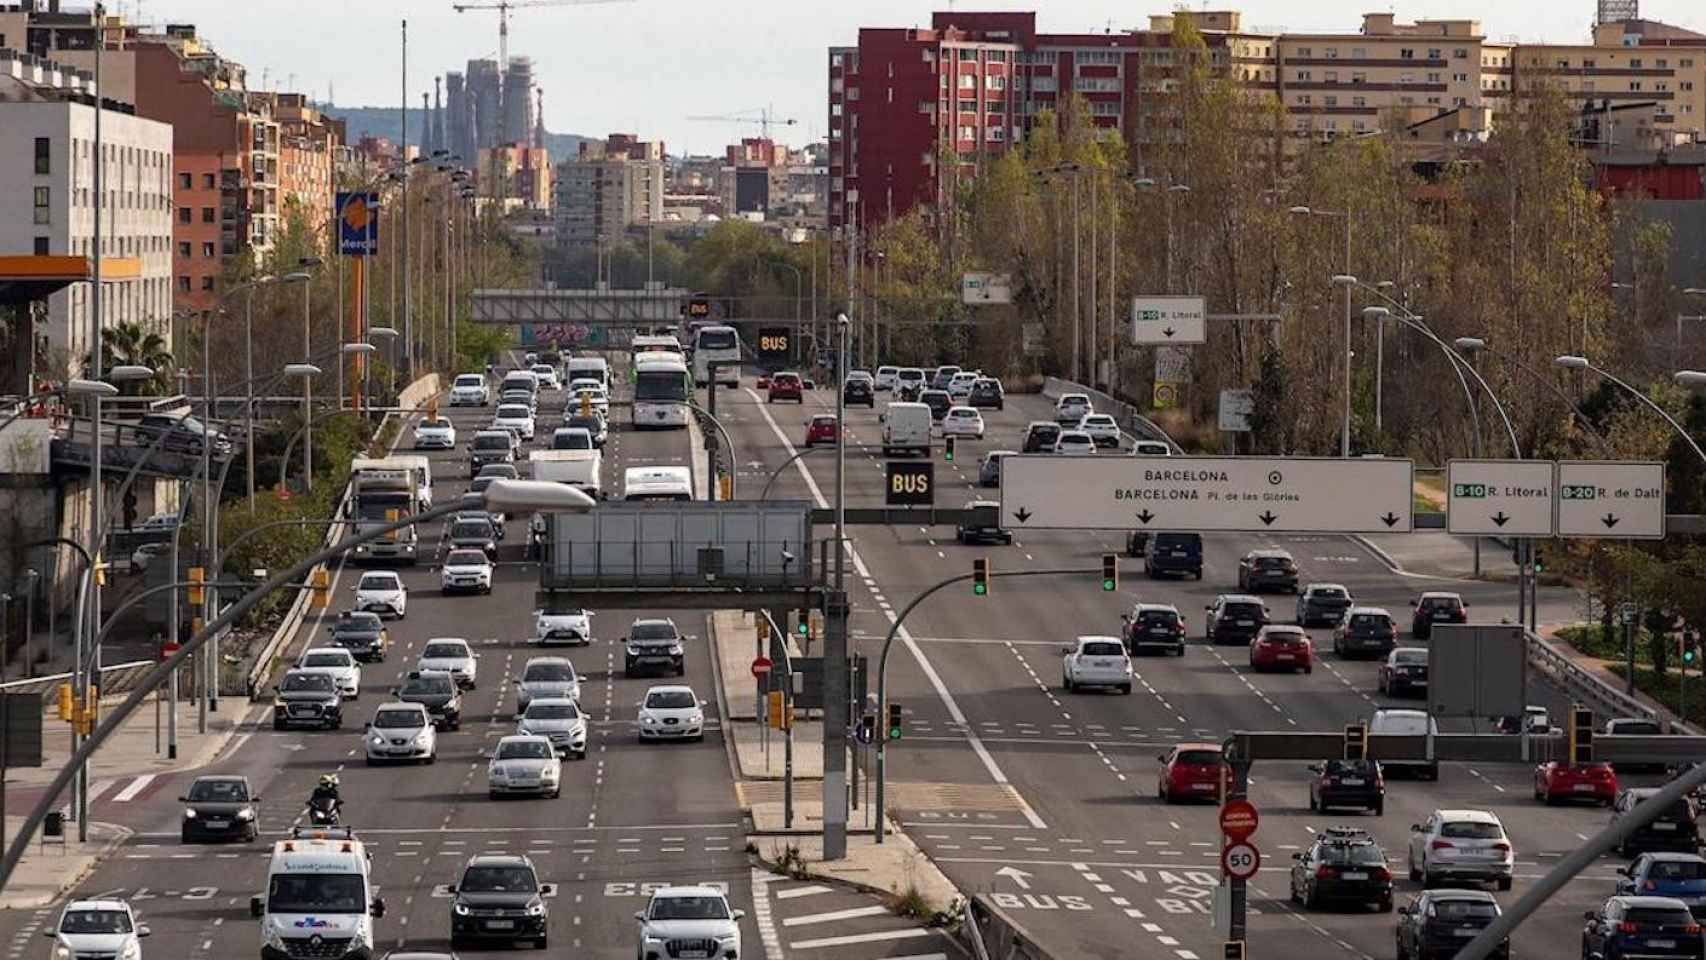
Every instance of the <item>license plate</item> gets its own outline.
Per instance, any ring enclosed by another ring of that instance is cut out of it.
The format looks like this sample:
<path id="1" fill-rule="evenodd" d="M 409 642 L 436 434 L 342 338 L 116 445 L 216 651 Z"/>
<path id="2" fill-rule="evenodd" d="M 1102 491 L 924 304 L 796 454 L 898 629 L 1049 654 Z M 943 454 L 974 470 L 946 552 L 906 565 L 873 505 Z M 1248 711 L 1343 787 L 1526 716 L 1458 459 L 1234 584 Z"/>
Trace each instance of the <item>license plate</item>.
<path id="1" fill-rule="evenodd" d="M 1455 932 L 1458 937 L 1471 938 L 1479 934 L 1481 928 L 1473 927 L 1459 927 Z"/>
<path id="2" fill-rule="evenodd" d="M 1213 789 L 1215 785 L 1210 783 L 1197 783 L 1192 785 L 1192 790 L 1209 790 Z"/>
<path id="3" fill-rule="evenodd" d="M 1187 556 L 1187 553 L 1183 551 L 1171 551 L 1171 556 L 1178 558 L 1182 558 Z"/>
<path id="4" fill-rule="evenodd" d="M 488 920 L 485 925 L 488 929 L 497 930 L 507 930 L 514 929 L 515 925 L 514 921 L 508 920 Z"/>
<path id="5" fill-rule="evenodd" d="M 1361 778 L 1344 778 L 1339 782 L 1344 786 L 1361 786 L 1365 784 L 1365 780 Z"/>
<path id="6" fill-rule="evenodd" d="M 1291 661 L 1295 659 L 1294 655 L 1290 654 L 1277 654 L 1275 659 L 1282 661 Z"/>
<path id="7" fill-rule="evenodd" d="M 1673 939 L 1651 939 L 1646 942 L 1648 947 L 1657 948 L 1672 949 L 1676 947 L 1677 941 Z"/>
<path id="8" fill-rule="evenodd" d="M 1576 784 L 1572 786 L 1572 791 L 1577 792 L 1586 793 L 1593 792 L 1596 788 L 1591 784 Z"/>
<path id="9" fill-rule="evenodd" d="M 1359 871 L 1357 872 L 1346 872 L 1341 875 L 1342 879 L 1347 880 L 1366 880 L 1368 877 L 1368 873 Z"/>
<path id="10" fill-rule="evenodd" d="M 205 826 L 210 829 L 224 829 L 230 827 L 230 821 L 226 820 L 210 820 L 205 821 Z"/>
<path id="11" fill-rule="evenodd" d="M 1443 613 L 1436 613 L 1433 619 L 1437 621 L 1445 621 L 1450 619 L 1450 615 Z"/>
<path id="12" fill-rule="evenodd" d="M 1241 627 L 1249 627 L 1254 625 L 1254 620 L 1239 620 L 1235 623 Z"/>
<path id="13" fill-rule="evenodd" d="M 666 655 L 660 656 L 640 656 L 637 661 L 644 663 L 662 663 L 669 662 L 671 658 Z"/>
<path id="14" fill-rule="evenodd" d="M 684 960 L 703 960 L 708 957 L 708 953 L 703 950 L 683 950 L 677 955 Z"/>
<path id="15" fill-rule="evenodd" d="M 1678 825 L 1670 822 L 1655 822 L 1650 825 L 1656 831 L 1669 832 L 1673 832 L 1678 829 Z"/>

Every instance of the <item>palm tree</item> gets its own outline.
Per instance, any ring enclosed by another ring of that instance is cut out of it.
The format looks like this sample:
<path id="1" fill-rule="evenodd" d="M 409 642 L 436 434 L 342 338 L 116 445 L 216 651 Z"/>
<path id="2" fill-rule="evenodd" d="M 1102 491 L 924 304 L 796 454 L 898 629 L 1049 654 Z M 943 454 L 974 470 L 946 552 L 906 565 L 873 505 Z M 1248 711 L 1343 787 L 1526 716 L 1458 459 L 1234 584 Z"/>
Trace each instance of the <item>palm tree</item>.
<path id="1" fill-rule="evenodd" d="M 103 378 L 117 365 L 140 365 L 156 371 L 154 378 L 138 381 L 126 381 L 117 385 L 122 393 L 134 395 L 152 395 L 161 393 L 167 384 L 174 359 L 163 337 L 137 323 L 122 323 L 115 326 L 104 328 L 102 334 L 103 345 L 101 374 Z M 85 367 L 93 367 L 93 358 L 85 356 Z"/>

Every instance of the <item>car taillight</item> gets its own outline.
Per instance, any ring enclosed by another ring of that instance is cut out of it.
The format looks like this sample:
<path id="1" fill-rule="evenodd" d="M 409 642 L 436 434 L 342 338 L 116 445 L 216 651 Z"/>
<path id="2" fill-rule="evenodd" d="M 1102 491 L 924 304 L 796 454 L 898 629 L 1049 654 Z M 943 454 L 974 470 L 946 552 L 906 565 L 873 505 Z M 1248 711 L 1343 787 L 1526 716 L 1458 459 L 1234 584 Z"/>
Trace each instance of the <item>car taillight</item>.
<path id="1" fill-rule="evenodd" d="M 1371 876 L 1378 881 L 1389 881 L 1391 877 L 1390 871 L 1385 867 L 1376 867 L 1371 870 Z"/>
<path id="2" fill-rule="evenodd" d="M 1684 927 L 1684 932 L 1691 935 L 1696 935 L 1701 932 L 1701 928 L 1699 924 L 1691 923 Z"/>
<path id="3" fill-rule="evenodd" d="M 1618 924 L 1617 929 L 1620 933 L 1627 934 L 1633 934 L 1637 932 L 1637 927 L 1635 923 L 1630 921 L 1623 921 Z"/>
<path id="4" fill-rule="evenodd" d="M 1336 876 L 1337 872 L 1336 868 L 1326 865 L 1322 865 L 1318 867 L 1315 875 L 1317 879 L 1330 879 Z"/>
<path id="5" fill-rule="evenodd" d="M 1454 849 L 1455 845 L 1449 841 L 1436 839 L 1430 844 L 1430 848 L 1435 850 L 1450 849 Z"/>
<path id="6" fill-rule="evenodd" d="M 1493 844 L 1493 849 L 1494 849 L 1500 852 L 1508 852 L 1512 849 L 1508 843 L 1500 842 Z"/>

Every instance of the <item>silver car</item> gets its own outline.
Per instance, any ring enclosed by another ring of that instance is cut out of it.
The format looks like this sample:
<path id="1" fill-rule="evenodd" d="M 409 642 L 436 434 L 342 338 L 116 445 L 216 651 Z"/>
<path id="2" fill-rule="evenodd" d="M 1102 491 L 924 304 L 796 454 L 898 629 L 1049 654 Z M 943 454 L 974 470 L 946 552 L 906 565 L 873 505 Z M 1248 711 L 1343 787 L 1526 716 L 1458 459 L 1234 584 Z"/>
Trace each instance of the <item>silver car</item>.
<path id="1" fill-rule="evenodd" d="M 527 661 L 520 677 L 515 682 L 518 686 L 518 713 L 525 712 L 532 700 L 539 698 L 564 698 L 578 701 L 580 690 L 580 681 L 571 661 L 564 657 L 542 656 L 531 658 Z"/>
<path id="2" fill-rule="evenodd" d="M 1007 450 L 989 451 L 980 462 L 978 478 L 978 486 L 988 488 L 999 487 L 1001 480 L 1001 462 L 1003 457 L 1017 455 L 1017 451 Z"/>
<path id="3" fill-rule="evenodd" d="M 1458 880 L 1495 883 L 1500 890 L 1511 890 L 1514 867 L 1513 846 L 1498 817 L 1489 811 L 1454 809 L 1434 811 L 1425 822 L 1412 825 L 1408 845 L 1409 877 L 1430 887 L 1439 880 Z"/>
<path id="4" fill-rule="evenodd" d="M 583 760 L 587 753 L 587 727 L 585 717 L 574 700 L 561 697 L 537 697 L 531 701 L 518 719 L 517 733 L 521 735 L 543 736 L 549 739 L 558 753 Z"/>
<path id="5" fill-rule="evenodd" d="M 541 795 L 553 797 L 561 796 L 561 762 L 550 740 L 541 736 L 512 735 L 501 738 L 492 753 L 488 769 L 488 793 L 493 799 L 507 795 Z"/>

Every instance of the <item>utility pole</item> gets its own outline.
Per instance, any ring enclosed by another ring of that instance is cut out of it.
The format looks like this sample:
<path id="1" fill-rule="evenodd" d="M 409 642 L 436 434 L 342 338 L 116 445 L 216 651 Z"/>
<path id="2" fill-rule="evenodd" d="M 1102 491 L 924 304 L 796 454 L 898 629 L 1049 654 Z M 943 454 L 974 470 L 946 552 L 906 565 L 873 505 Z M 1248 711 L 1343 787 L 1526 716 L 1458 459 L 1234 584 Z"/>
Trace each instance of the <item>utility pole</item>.
<path id="1" fill-rule="evenodd" d="M 825 861 L 841 860 L 846 857 L 848 809 L 845 706 L 848 700 L 848 605 L 846 592 L 845 485 L 845 429 L 837 429 L 834 570 L 834 587 L 826 596 L 823 662 L 823 845 Z M 844 313 L 838 319 L 838 374 L 846 371 L 850 324 Z M 845 424 L 845 392 L 837 387 L 837 423 Z"/>
<path id="2" fill-rule="evenodd" d="M 403 178 L 401 220 L 401 234 L 402 310 L 403 316 L 402 337 L 409 381 L 413 379 L 414 343 L 408 277 L 408 223 L 409 185 L 412 166 L 407 155 L 408 140 L 407 117 L 407 19 L 402 20 L 401 76 L 401 146 L 399 157 Z"/>
<path id="3" fill-rule="evenodd" d="M 77 644 L 77 655 L 72 666 L 79 710 L 86 709 L 89 693 L 95 686 L 99 675 L 85 670 L 83 660 L 86 655 L 91 665 L 99 663 L 98 648 L 93 648 L 102 623 L 101 574 L 98 568 L 103 561 L 103 503 L 101 395 L 92 395 L 90 534 L 89 606 L 86 620 L 77 625 L 92 647 L 85 652 L 82 642 Z M 104 4 L 96 3 L 94 10 L 96 38 L 94 57 L 95 98 L 93 141 L 92 281 L 89 300 L 92 369 L 86 374 L 90 379 L 103 380 L 103 328 L 102 263 L 104 255 L 102 225 L 104 178 L 102 55 L 105 43 Z M 86 762 L 78 771 L 75 792 L 79 842 L 88 842 L 89 769 Z M 75 725 L 71 745 L 74 753 L 81 743 Z"/>

